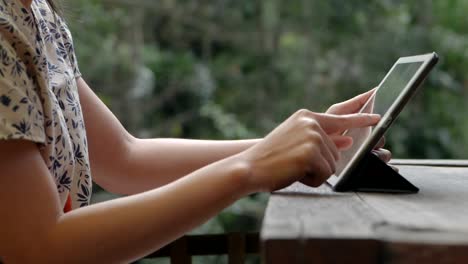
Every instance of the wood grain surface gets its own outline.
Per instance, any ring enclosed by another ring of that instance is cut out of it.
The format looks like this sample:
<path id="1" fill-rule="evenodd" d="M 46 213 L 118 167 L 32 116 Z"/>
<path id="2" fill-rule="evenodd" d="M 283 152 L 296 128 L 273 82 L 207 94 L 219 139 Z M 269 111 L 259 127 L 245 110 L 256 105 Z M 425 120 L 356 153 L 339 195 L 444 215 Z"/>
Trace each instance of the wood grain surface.
<path id="1" fill-rule="evenodd" d="M 271 195 L 264 219 L 261 234 L 264 262 L 270 263 L 468 263 L 468 168 L 461 167 L 425 166 L 398 166 L 403 176 L 420 188 L 420 192 L 416 194 L 341 193 L 335 193 L 326 185 L 316 188 L 311 188 L 298 183 Z"/>
<path id="2" fill-rule="evenodd" d="M 389 163 L 396 165 L 403 165 L 424 166 L 431 166 L 450 167 L 468 167 L 468 160 L 458 160 L 438 159 L 394 159 Z"/>

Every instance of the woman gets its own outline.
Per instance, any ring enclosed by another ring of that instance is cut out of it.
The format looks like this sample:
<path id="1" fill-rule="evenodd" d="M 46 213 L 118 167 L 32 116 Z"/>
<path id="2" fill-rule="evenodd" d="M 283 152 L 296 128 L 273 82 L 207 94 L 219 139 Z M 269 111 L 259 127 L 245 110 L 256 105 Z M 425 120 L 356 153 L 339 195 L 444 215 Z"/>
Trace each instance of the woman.
<path id="1" fill-rule="evenodd" d="M 0 0 L 0 187 L 0 206 L 2 213 L 0 220 L 0 255 L 5 263 L 58 263 L 131 262 L 161 247 L 202 223 L 238 199 L 255 192 L 277 190 L 298 181 L 317 187 L 333 174 L 340 151 L 352 145 L 352 139 L 340 135 L 345 129 L 375 125 L 380 116 L 369 114 L 354 114 L 370 96 L 371 92 L 333 106 L 324 115 L 300 109 L 263 139 L 232 141 L 203 141 L 172 139 L 137 139 L 130 135 L 87 85 L 78 69 L 70 33 L 65 23 L 53 10 L 51 0 Z M 95 182 L 111 192 L 127 195 L 126 197 L 88 206 L 91 190 L 91 171 Z M 381 151 L 383 159 L 389 160 L 389 152 Z"/>

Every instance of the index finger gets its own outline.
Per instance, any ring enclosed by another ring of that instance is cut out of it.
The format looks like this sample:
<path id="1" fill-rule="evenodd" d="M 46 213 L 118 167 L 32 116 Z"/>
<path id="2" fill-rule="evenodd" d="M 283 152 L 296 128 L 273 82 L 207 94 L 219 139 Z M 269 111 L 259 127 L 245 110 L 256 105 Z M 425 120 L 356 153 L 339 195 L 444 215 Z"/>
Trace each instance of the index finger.
<path id="1" fill-rule="evenodd" d="M 375 88 L 356 96 L 350 99 L 332 106 L 328 112 L 326 113 L 340 115 L 356 113 L 360 111 L 361 109 L 371 97 L 374 93 L 376 89 L 377 88 Z"/>
<path id="2" fill-rule="evenodd" d="M 337 119 L 341 119 L 341 122 L 337 122 L 341 127 L 342 128 L 350 129 L 351 128 L 356 128 L 374 126 L 380 121 L 381 117 L 379 114 L 357 113 L 359 114 L 342 115 L 337 117 L 339 118 Z"/>
<path id="3" fill-rule="evenodd" d="M 328 133 L 335 133 L 340 131 L 344 131 L 353 128 L 357 128 L 373 126 L 377 124 L 381 119 L 380 115 L 376 114 L 358 113 L 359 114 L 339 115 L 328 115 L 329 120 L 327 120 L 327 126 L 323 129 Z"/>

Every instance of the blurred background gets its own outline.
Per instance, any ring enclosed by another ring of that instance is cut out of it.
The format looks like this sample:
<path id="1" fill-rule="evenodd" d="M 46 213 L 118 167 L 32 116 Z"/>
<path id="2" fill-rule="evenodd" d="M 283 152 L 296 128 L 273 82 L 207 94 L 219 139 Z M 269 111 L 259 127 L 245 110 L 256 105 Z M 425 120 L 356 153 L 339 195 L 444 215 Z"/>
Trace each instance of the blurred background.
<path id="1" fill-rule="evenodd" d="M 401 1 L 397 0 L 356 0 L 352 1 L 332 0 L 191 0 L 71 0 L 64 3 L 65 15 L 73 33 L 81 72 L 88 83 L 119 118 L 126 128 L 138 137 L 176 137 L 206 139 L 236 139 L 261 137 L 300 107 L 322 112 L 333 103 L 346 99 L 376 86 L 398 57 L 437 51 L 441 60 L 424 85 L 423 89 L 403 112 L 387 135 L 387 146 L 397 158 L 433 158 L 468 159 L 468 119 L 467 115 L 468 79 L 468 0 Z M 266 193 L 242 199 L 193 233 L 219 233 L 233 231 L 258 231 L 267 199 Z M 94 202 L 114 197 L 95 186 Z M 214 257 L 213 262 L 223 261 Z"/>

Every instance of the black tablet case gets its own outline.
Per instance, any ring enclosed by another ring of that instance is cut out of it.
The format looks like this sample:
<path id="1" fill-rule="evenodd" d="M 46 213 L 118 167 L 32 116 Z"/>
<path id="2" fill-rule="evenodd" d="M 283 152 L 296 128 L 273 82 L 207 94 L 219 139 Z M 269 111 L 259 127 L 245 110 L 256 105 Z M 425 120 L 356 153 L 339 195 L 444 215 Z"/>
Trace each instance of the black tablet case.
<path id="1" fill-rule="evenodd" d="M 334 190 L 340 192 L 350 191 L 371 192 L 402 193 L 416 193 L 420 190 L 408 181 L 396 171 L 374 154 L 370 152 L 365 155 L 365 156 L 359 163 L 351 174 L 354 176 L 348 181 L 338 183 L 334 186 Z"/>

